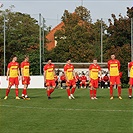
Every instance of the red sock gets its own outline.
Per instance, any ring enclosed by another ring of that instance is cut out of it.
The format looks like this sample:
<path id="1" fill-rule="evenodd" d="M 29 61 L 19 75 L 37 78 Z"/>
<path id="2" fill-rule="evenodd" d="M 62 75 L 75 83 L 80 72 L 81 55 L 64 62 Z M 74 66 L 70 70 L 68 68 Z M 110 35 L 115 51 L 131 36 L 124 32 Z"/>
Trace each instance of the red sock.
<path id="1" fill-rule="evenodd" d="M 22 94 L 24 95 L 25 91 L 24 93 L 24 89 L 23 88 Z"/>
<path id="2" fill-rule="evenodd" d="M 96 94 L 97 90 L 95 88 L 93 91 L 94 97 L 96 97 Z"/>
<path id="3" fill-rule="evenodd" d="M 54 91 L 53 87 L 51 90 L 50 88 L 50 94 Z"/>
<path id="4" fill-rule="evenodd" d="M 16 96 L 18 96 L 19 91 L 17 87 L 15 90 Z"/>
<path id="5" fill-rule="evenodd" d="M 70 96 L 71 92 L 70 93 L 70 89 L 66 89 L 68 96 Z"/>
<path id="6" fill-rule="evenodd" d="M 10 91 L 11 90 L 7 88 L 6 91 L 6 96 L 8 96 L 8 95 Z"/>
<path id="7" fill-rule="evenodd" d="M 129 96 L 132 96 L 132 88 L 130 88 L 128 89 L 129 93 Z"/>
<path id="8" fill-rule="evenodd" d="M 73 87 L 71 91 L 71 94 L 75 94 L 74 93 L 76 89 L 76 88 Z"/>
<path id="9" fill-rule="evenodd" d="M 22 94 L 27 95 L 27 90 L 25 89 L 24 88 Z"/>
<path id="10" fill-rule="evenodd" d="M 50 97 L 50 90 L 48 88 L 47 92 L 47 96 Z"/>
<path id="11" fill-rule="evenodd" d="M 118 86 L 118 96 L 121 96 L 121 86 Z"/>
<path id="12" fill-rule="evenodd" d="M 111 84 L 110 89 L 110 95 L 112 98 L 113 94 L 113 86 Z"/>
<path id="13" fill-rule="evenodd" d="M 90 97 L 93 97 L 93 90 L 90 89 Z"/>
<path id="14" fill-rule="evenodd" d="M 24 95 L 27 95 L 27 89 L 24 89 Z"/>

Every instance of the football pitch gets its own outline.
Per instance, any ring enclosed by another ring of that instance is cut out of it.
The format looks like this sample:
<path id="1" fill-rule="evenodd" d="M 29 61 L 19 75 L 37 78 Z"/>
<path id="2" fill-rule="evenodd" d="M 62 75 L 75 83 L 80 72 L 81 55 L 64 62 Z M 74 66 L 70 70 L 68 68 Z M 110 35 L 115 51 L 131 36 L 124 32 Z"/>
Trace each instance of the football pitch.
<path id="1" fill-rule="evenodd" d="M 48 100 L 46 94 L 46 89 L 28 89 L 28 93 L 31 100 L 15 100 L 15 92 L 13 89 L 10 91 L 8 99 L 6 100 L 3 99 L 5 95 L 5 91 L 3 88 L 0 92 L 0 133 L 133 133 L 133 99 L 128 98 L 128 89 L 122 89 L 122 100 L 117 99 L 117 89 L 114 90 L 114 94 L 115 98 L 112 100 L 109 99 L 109 89 L 98 89 L 97 94 L 98 100 L 91 100 L 89 96 L 89 89 L 76 89 L 75 94 L 75 100 L 69 100 L 65 89 L 57 89 L 51 94 L 52 99 Z M 20 96 L 22 91 L 20 88 L 19 94 Z"/>

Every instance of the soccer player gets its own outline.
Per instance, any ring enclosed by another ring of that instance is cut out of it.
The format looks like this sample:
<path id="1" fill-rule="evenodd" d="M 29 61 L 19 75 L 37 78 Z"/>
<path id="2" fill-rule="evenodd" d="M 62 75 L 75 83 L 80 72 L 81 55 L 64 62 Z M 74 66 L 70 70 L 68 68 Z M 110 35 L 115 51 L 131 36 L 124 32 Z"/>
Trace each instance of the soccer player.
<path id="1" fill-rule="evenodd" d="M 120 64 L 119 60 L 115 59 L 115 55 L 113 53 L 111 56 L 111 60 L 108 61 L 108 69 L 110 73 L 110 99 L 112 100 L 114 98 L 113 95 L 113 88 L 115 84 L 116 83 L 118 90 L 118 98 L 121 100 L 122 99 L 121 94 L 121 85 L 119 73 L 120 68 Z"/>
<path id="2" fill-rule="evenodd" d="M 61 89 L 65 88 L 65 86 L 63 86 L 63 83 L 66 83 L 66 78 L 64 72 L 62 72 L 62 75 L 60 77 L 61 85 Z"/>
<path id="3" fill-rule="evenodd" d="M 29 69 L 30 65 L 29 61 L 29 57 L 25 55 L 24 57 L 24 61 L 20 63 L 22 64 L 20 65 L 21 69 L 22 81 L 22 83 L 24 86 L 22 93 L 22 99 L 30 100 L 30 99 L 27 95 L 27 90 L 28 86 L 30 83 L 30 78 Z"/>
<path id="4" fill-rule="evenodd" d="M 97 94 L 98 82 L 98 75 L 99 73 L 101 78 L 101 68 L 97 63 L 97 59 L 94 59 L 93 62 L 94 63 L 89 66 L 89 71 L 90 85 L 89 83 L 90 89 L 90 97 L 92 100 L 97 99 L 96 94 Z"/>
<path id="5" fill-rule="evenodd" d="M 79 90 L 80 86 L 80 78 L 78 72 L 75 72 L 75 78 L 76 86 Z"/>
<path id="6" fill-rule="evenodd" d="M 109 84 L 110 80 L 107 72 L 103 77 L 102 80 L 103 85 L 102 86 L 104 89 L 107 85 L 108 89 L 110 85 Z"/>
<path id="7" fill-rule="evenodd" d="M 66 87 L 67 85 L 66 89 L 68 96 L 69 99 L 75 99 L 75 97 L 73 95 L 75 91 L 76 87 L 75 77 L 76 78 L 75 76 L 74 67 L 71 63 L 71 59 L 69 58 L 68 57 L 66 65 L 64 67 L 64 72 L 66 79 Z M 72 87 L 71 91 L 70 88 L 70 87 Z"/>
<path id="8" fill-rule="evenodd" d="M 132 97 L 132 93 L 133 79 L 133 61 L 131 62 L 130 62 L 128 66 L 130 73 L 129 78 L 130 76 L 129 82 L 129 86 L 130 84 L 128 91 L 130 100 Z"/>
<path id="9" fill-rule="evenodd" d="M 82 75 L 80 79 L 81 79 L 80 86 L 82 89 L 83 87 L 86 88 L 86 84 L 87 78 L 83 72 Z"/>
<path id="10" fill-rule="evenodd" d="M 51 99 L 50 94 L 51 96 L 51 94 L 54 90 L 56 86 L 55 79 L 54 80 L 55 72 L 55 67 L 53 63 L 52 64 L 52 60 L 53 59 L 49 58 L 47 59 L 47 63 L 44 67 L 44 84 L 46 84 L 47 88 L 47 93 L 48 99 Z"/>
<path id="11" fill-rule="evenodd" d="M 20 99 L 18 95 L 19 91 L 18 88 L 20 77 L 19 63 L 15 61 L 17 61 L 17 56 L 15 55 L 12 56 L 12 61 L 8 64 L 7 71 L 6 76 L 7 74 L 6 79 L 7 80 L 9 81 L 8 88 L 6 90 L 6 95 L 4 99 L 6 100 L 8 97 L 8 95 L 12 86 L 15 85 L 16 99 L 19 100 Z"/>

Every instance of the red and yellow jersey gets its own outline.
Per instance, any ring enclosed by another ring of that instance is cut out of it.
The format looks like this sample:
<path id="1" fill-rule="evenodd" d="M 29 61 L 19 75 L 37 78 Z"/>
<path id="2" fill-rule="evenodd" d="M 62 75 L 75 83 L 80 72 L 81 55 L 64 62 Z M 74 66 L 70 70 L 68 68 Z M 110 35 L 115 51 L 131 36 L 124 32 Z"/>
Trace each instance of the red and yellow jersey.
<path id="1" fill-rule="evenodd" d="M 9 77 L 18 77 L 18 73 L 19 63 L 17 62 L 10 62 L 8 65 L 9 73 Z"/>
<path id="2" fill-rule="evenodd" d="M 55 77 L 54 72 L 54 68 L 55 68 L 54 64 L 50 63 L 52 64 L 47 64 L 44 66 L 44 70 L 46 75 L 45 76 L 46 80 L 54 80 L 54 75 Z"/>
<path id="3" fill-rule="evenodd" d="M 110 72 L 110 76 L 119 76 L 120 64 L 121 63 L 117 60 L 116 59 L 112 60 L 109 60 L 108 63 L 108 68 Z"/>
<path id="4" fill-rule="evenodd" d="M 24 62 L 22 62 L 20 67 L 22 67 L 20 68 L 24 70 L 22 70 L 23 72 L 23 76 L 29 77 L 30 76 L 29 71 L 30 63 L 28 62 L 22 61 Z"/>
<path id="5" fill-rule="evenodd" d="M 73 74 L 74 66 L 71 64 L 66 64 L 64 67 L 64 71 L 66 74 L 68 80 L 73 80 L 74 78 Z"/>
<path id="6" fill-rule="evenodd" d="M 133 78 L 133 62 L 130 62 L 128 66 L 130 71 L 130 77 Z"/>
<path id="7" fill-rule="evenodd" d="M 96 64 L 91 64 L 89 67 L 90 74 L 90 78 L 95 80 L 98 79 L 98 72 L 101 71 L 101 68 L 98 64 L 94 65 Z"/>

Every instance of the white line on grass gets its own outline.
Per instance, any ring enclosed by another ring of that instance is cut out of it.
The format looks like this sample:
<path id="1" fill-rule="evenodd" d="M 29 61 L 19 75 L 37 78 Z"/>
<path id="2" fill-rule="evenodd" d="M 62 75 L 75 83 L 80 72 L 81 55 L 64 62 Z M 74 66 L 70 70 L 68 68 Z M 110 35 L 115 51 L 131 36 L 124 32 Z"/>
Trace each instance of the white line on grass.
<path id="1" fill-rule="evenodd" d="M 25 109 L 34 109 L 47 110 L 56 110 L 69 111 L 84 111 L 97 112 L 133 112 L 132 110 L 107 110 L 93 109 L 82 109 L 74 108 L 76 109 L 72 108 L 51 108 L 37 107 L 30 107 L 20 106 L 6 105 L 0 105 L 2 107 L 18 108 Z"/>

